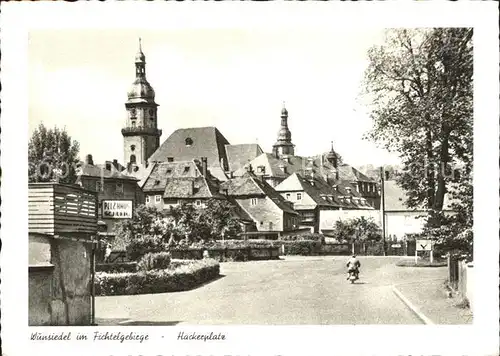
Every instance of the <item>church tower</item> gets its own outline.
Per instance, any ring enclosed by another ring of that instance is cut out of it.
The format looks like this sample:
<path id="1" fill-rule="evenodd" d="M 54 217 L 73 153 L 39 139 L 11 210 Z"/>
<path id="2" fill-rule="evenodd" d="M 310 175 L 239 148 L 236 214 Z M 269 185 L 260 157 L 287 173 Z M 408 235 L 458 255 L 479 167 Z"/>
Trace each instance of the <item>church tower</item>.
<path id="1" fill-rule="evenodd" d="M 126 119 L 124 128 L 122 128 L 122 134 L 124 138 L 124 162 L 125 166 L 134 165 L 145 165 L 150 156 L 156 151 L 159 146 L 159 142 L 162 131 L 157 128 L 157 108 L 159 105 L 155 103 L 155 93 L 153 89 L 146 79 L 146 60 L 141 47 L 141 39 L 139 39 L 139 50 L 135 57 L 135 79 L 128 93 L 128 99 L 125 104 L 126 110 Z"/>
<path id="2" fill-rule="evenodd" d="M 283 102 L 283 107 L 281 113 L 281 127 L 278 133 L 278 137 L 276 142 L 273 146 L 273 155 L 278 158 L 284 155 L 294 155 L 294 146 L 291 141 L 291 133 L 288 127 L 288 122 L 287 124 L 288 116 L 288 112 Z"/>

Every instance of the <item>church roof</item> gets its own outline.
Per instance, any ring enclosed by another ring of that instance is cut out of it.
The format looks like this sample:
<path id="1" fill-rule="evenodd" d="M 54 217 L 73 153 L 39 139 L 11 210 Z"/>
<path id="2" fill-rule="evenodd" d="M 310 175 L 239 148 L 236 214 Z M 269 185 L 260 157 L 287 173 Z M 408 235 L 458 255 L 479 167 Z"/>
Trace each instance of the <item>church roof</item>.
<path id="1" fill-rule="evenodd" d="M 199 127 L 197 128 L 185 128 L 174 131 L 162 144 L 153 155 L 149 158 L 148 162 L 167 162 L 170 156 L 175 161 L 187 161 L 203 157 L 207 157 L 208 166 L 221 166 L 221 159 L 227 166 L 227 159 L 225 145 L 230 144 L 227 140 L 216 127 Z"/>
<path id="2" fill-rule="evenodd" d="M 250 161 L 258 156 L 264 152 L 258 144 L 240 144 L 236 145 L 225 145 L 226 153 L 229 165 L 229 170 L 233 172 L 241 168 Z"/>

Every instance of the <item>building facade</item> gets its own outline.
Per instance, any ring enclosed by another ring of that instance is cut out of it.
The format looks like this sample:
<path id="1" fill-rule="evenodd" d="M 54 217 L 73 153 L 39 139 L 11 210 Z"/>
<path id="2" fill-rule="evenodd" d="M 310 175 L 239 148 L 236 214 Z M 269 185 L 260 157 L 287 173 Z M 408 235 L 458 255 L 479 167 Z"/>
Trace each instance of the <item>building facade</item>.
<path id="1" fill-rule="evenodd" d="M 144 203 L 144 196 L 136 178 L 123 172 L 123 168 L 116 160 L 112 161 L 108 161 L 103 164 L 94 164 L 92 155 L 87 155 L 86 160 L 78 165 L 77 170 L 77 179 L 76 183 L 86 189 L 97 192 L 98 196 L 98 216 L 101 226 L 105 227 L 104 232 L 112 236 L 115 224 L 124 218 L 128 218 L 136 207 Z M 106 202 L 122 202 L 129 206 L 123 209 L 114 209 Z M 117 211 L 123 212 L 123 215 L 113 213 Z"/>

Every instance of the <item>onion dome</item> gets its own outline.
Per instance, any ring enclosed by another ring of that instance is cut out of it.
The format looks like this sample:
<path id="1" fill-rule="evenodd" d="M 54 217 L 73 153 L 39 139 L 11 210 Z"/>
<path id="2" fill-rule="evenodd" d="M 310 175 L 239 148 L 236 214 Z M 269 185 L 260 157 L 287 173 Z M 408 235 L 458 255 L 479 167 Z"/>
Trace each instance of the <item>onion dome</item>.
<path id="1" fill-rule="evenodd" d="M 128 92 L 128 98 L 130 99 L 141 98 L 146 99 L 150 99 L 154 100 L 155 96 L 155 93 L 153 89 L 146 79 L 142 77 L 143 78 L 139 77 L 134 81 L 129 91 Z"/>

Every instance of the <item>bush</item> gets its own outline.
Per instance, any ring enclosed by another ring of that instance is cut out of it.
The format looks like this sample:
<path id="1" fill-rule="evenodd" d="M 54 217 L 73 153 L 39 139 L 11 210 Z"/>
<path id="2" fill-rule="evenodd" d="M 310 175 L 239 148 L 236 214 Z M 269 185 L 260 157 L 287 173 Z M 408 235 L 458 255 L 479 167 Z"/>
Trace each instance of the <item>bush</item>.
<path id="1" fill-rule="evenodd" d="M 279 239 L 282 241 L 318 241 L 322 243 L 323 245 L 325 242 L 325 237 L 323 234 L 315 233 L 306 233 L 304 234 L 297 234 L 293 235 L 283 236 Z"/>
<path id="2" fill-rule="evenodd" d="M 137 265 L 138 270 L 145 271 L 164 269 L 169 268 L 171 261 L 171 257 L 170 253 L 166 252 L 161 252 L 157 253 L 148 253 L 141 258 Z"/>
<path id="3" fill-rule="evenodd" d="M 129 243 L 126 248 L 127 254 L 131 260 L 138 260 L 143 256 L 148 253 L 155 252 L 161 252 L 166 250 L 165 241 L 161 237 L 149 235 L 140 235 L 131 239 Z"/>
<path id="4" fill-rule="evenodd" d="M 220 268 L 219 263 L 211 259 L 196 261 L 190 261 L 190 264 L 181 263 L 174 269 L 153 270 L 147 271 L 141 271 L 134 273 L 121 273 L 111 274 L 103 272 L 97 273 L 95 286 L 97 295 L 105 296 L 116 295 L 127 295 L 171 292 L 184 291 L 191 289 L 218 277 L 220 272 Z"/>
<path id="5" fill-rule="evenodd" d="M 285 248 L 285 255 L 299 255 L 304 256 L 319 255 L 321 251 L 321 247 L 322 245 L 320 241 L 308 240 L 300 240 L 296 241 L 279 241 Z"/>
<path id="6" fill-rule="evenodd" d="M 96 264 L 96 272 L 118 273 L 129 272 L 135 272 L 137 269 L 137 264 L 134 260 L 133 262 L 129 262 L 109 263 L 102 263 Z"/>

